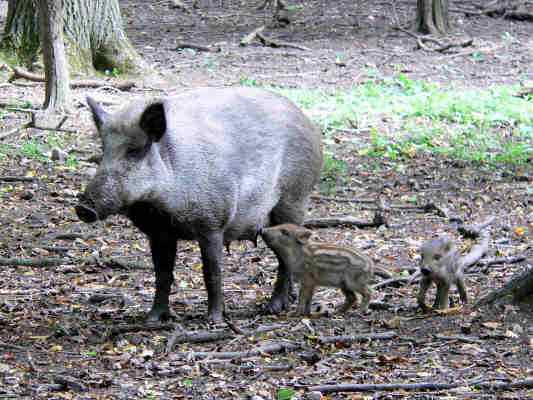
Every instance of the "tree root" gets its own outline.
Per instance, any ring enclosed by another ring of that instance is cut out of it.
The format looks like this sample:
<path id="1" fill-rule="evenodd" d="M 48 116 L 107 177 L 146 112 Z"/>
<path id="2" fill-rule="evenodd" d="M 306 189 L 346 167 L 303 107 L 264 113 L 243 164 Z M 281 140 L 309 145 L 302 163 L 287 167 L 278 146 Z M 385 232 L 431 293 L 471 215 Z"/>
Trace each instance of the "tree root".
<path id="1" fill-rule="evenodd" d="M 126 91 L 136 86 L 135 82 L 131 81 L 127 81 L 115 82 L 111 81 L 89 80 L 74 80 L 70 82 L 70 87 L 73 88 L 89 87 L 91 88 L 102 87 L 106 86 L 116 88 L 116 89 Z M 17 79 L 21 78 L 29 80 L 35 82 L 45 82 L 45 77 L 40 75 L 28 72 L 19 67 L 15 67 L 12 69 L 13 73 L 12 76 L 7 80 L 10 82 Z"/>
<path id="2" fill-rule="evenodd" d="M 533 268 L 529 268 L 522 272 L 515 275 L 510 281 L 500 288 L 492 291 L 477 301 L 474 307 L 478 307 L 490 304 L 504 297 L 511 296 L 513 297 L 513 301 L 518 302 L 525 300 L 533 296 Z"/>
<path id="3" fill-rule="evenodd" d="M 361 229 L 368 228 L 376 228 L 382 225 L 387 225 L 386 220 L 380 212 L 376 212 L 372 221 L 371 222 L 358 220 L 351 216 L 346 216 L 330 217 L 311 219 L 306 220 L 303 225 L 307 228 L 315 229 L 318 228 L 329 228 L 342 226 L 347 227 L 356 227 Z"/>
<path id="4" fill-rule="evenodd" d="M 490 17 L 502 17 L 508 19 L 513 19 L 523 21 L 533 21 L 533 12 L 530 2 L 521 0 L 495 0 L 486 4 L 476 6 L 481 10 L 477 11 L 472 11 L 464 10 L 465 14 L 472 16 L 486 15 Z"/>

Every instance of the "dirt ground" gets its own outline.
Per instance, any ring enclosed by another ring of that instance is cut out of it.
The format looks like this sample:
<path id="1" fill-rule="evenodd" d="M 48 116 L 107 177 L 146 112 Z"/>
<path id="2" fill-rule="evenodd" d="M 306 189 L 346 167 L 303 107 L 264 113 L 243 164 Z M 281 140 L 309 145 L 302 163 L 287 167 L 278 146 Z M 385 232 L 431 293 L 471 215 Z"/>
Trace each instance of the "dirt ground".
<path id="1" fill-rule="evenodd" d="M 344 316 L 331 315 L 302 319 L 286 314 L 278 316 L 262 315 L 261 306 L 271 293 L 276 267 L 274 256 L 263 244 L 234 243 L 224 262 L 224 287 L 230 324 L 214 328 L 205 322 L 206 302 L 197 243 L 180 242 L 171 304 L 178 320 L 149 328 L 142 318 L 151 305 L 154 283 L 147 240 L 123 216 L 92 225 L 82 224 L 72 211 L 79 191 L 95 170 L 90 158 L 99 149 L 84 97 L 89 94 L 113 107 L 135 96 L 177 93 L 189 87 L 235 85 L 253 80 L 259 85 L 334 90 L 401 72 L 413 79 L 435 80 L 457 87 L 483 87 L 504 83 L 517 83 L 533 79 L 533 27 L 531 23 L 484 17 L 469 18 L 453 10 L 454 36 L 474 38 L 474 46 L 454 55 L 418 50 L 414 38 L 390 26 L 412 20 L 417 1 L 325 1 L 287 2 L 297 7 L 289 26 L 272 26 L 271 10 L 255 11 L 259 2 L 203 1 L 193 16 L 170 7 L 166 1 L 151 2 L 128 0 L 120 2 L 130 39 L 155 72 L 139 80 L 138 87 L 126 93 L 107 88 L 74 90 L 74 111 L 64 126 L 80 133 L 62 134 L 58 145 L 81 161 L 73 168 L 59 162 L 32 159 L 28 140 L 42 141 L 51 133 L 27 129 L 3 142 L 15 149 L 11 155 L 0 159 L 0 263 L 4 271 L 0 286 L 0 399 L 239 399 L 254 395 L 256 400 L 284 398 L 282 388 L 292 388 L 301 399 L 308 393 L 307 387 L 319 384 L 362 383 L 463 383 L 456 389 L 404 390 L 328 395 L 328 399 L 475 399 L 532 399 L 532 389 L 499 390 L 473 387 L 473 382 L 509 383 L 533 378 L 533 313 L 530 306 L 501 305 L 478 309 L 468 306 L 443 314 L 424 314 L 415 306 L 416 285 L 401 283 L 376 290 L 370 315 L 361 315 L 356 309 Z M 425 155 L 401 162 L 359 156 L 347 151 L 340 153 L 349 164 L 348 179 L 333 193 L 315 193 L 308 214 L 314 217 L 345 214 L 371 221 L 379 197 L 392 207 L 384 213 L 390 226 L 366 229 L 316 229 L 314 239 L 348 245 L 365 252 L 396 277 L 405 276 L 417 266 L 417 249 L 424 240 L 445 232 L 457 238 L 464 251 L 472 244 L 457 234 L 457 223 L 419 207 L 430 202 L 441 204 L 469 224 L 495 215 L 488 257 L 524 256 L 522 263 L 476 266 L 465 276 L 471 304 L 493 288 L 501 286 L 516 272 L 532 266 L 532 225 L 531 166 L 487 168 Z M 9 70 L 0 69 L 0 103 L 23 104 L 38 108 L 44 97 L 43 85 L 7 82 Z M 243 36 L 264 23 L 269 37 L 308 47 L 309 51 L 253 45 L 241 48 L 238 44 Z M 178 329 L 191 333 L 218 332 L 218 340 L 193 344 L 184 335 L 168 353 L 165 348 Z M 286 351 L 268 355 L 264 350 L 227 360 L 215 353 L 203 357 L 199 352 L 253 351 L 271 343 L 285 343 Z M 340 292 L 323 288 L 314 299 L 327 309 L 342 300 Z M 320 336 L 387 334 L 383 339 L 323 342 Z M 178 40 L 222 48 L 220 52 L 176 51 Z M 20 112 L 6 111 L 1 122 L 3 132 L 24 122 Z M 14 266 L 7 258 L 42 259 L 38 266 Z M 5 21 L 5 1 L 0 1 L 0 29 Z"/>

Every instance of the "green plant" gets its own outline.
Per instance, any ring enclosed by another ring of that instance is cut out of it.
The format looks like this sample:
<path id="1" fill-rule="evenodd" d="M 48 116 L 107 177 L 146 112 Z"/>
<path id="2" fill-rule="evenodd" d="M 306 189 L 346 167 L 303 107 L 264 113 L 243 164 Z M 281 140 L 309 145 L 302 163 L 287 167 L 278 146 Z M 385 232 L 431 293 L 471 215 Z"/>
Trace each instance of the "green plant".
<path id="1" fill-rule="evenodd" d="M 29 158 L 32 158 L 39 161 L 45 161 L 47 158 L 42 150 L 41 146 L 36 140 L 30 139 L 22 144 L 20 150 L 21 154 Z"/>
<path id="2" fill-rule="evenodd" d="M 121 72 L 119 68 L 115 67 L 114 66 L 111 70 L 107 69 L 104 72 L 104 73 L 106 76 L 117 77 L 121 75 Z"/>
<path id="3" fill-rule="evenodd" d="M 259 83 L 256 79 L 247 77 L 242 77 L 239 82 L 241 86 L 253 87 L 257 87 L 261 85 Z"/>
<path id="4" fill-rule="evenodd" d="M 324 151 L 324 159 L 322 172 L 321 179 L 321 190 L 327 193 L 333 193 L 337 185 L 337 184 L 344 183 L 346 176 L 348 168 L 346 162 L 337 158 L 331 153 L 328 151 Z"/>

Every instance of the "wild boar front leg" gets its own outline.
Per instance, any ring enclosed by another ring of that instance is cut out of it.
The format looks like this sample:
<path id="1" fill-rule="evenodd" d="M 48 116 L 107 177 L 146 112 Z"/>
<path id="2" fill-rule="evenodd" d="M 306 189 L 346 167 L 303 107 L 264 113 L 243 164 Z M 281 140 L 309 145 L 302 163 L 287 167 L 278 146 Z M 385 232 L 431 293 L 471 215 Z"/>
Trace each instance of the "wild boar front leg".
<path id="1" fill-rule="evenodd" d="M 203 265 L 203 274 L 208 296 L 208 320 L 212 322 L 218 323 L 223 321 L 224 302 L 222 284 L 221 265 L 223 253 L 223 234 L 220 232 L 213 232 L 202 237 L 199 241 Z"/>
<path id="2" fill-rule="evenodd" d="M 157 236 L 152 236 L 150 240 L 151 253 L 154 266 L 156 282 L 156 290 L 151 311 L 148 314 L 147 321 L 154 322 L 169 318 L 171 314 L 169 307 L 169 297 L 172 284 L 174 280 L 173 272 L 177 247 L 177 243 L 176 239 L 172 238 Z"/>
<path id="3" fill-rule="evenodd" d="M 273 314 L 278 314 L 284 310 L 288 309 L 290 302 L 290 298 L 289 296 L 292 290 L 292 278 L 288 268 L 283 261 L 282 258 L 276 255 L 278 260 L 278 269 L 277 276 L 272 296 L 267 306 L 267 311 Z"/>
<path id="4" fill-rule="evenodd" d="M 423 311 L 428 311 L 429 307 L 426 305 L 425 300 L 426 294 L 432 282 L 432 281 L 429 277 L 423 276 L 421 279 L 420 284 L 420 288 L 417 296 L 417 300 L 419 305 Z"/>
<path id="5" fill-rule="evenodd" d="M 315 285 L 314 281 L 304 278 L 300 286 L 299 301 L 297 308 L 297 314 L 300 315 L 307 316 L 311 314 L 312 297 L 315 289 Z"/>
<path id="6" fill-rule="evenodd" d="M 448 282 L 444 281 L 445 282 L 437 282 L 437 286 L 436 297 L 433 308 L 436 309 L 447 309 L 449 305 L 449 295 L 450 285 Z"/>
<path id="7" fill-rule="evenodd" d="M 461 301 L 463 304 L 467 304 L 468 302 L 468 297 L 463 277 L 457 277 L 456 281 L 456 285 L 458 289 Z"/>

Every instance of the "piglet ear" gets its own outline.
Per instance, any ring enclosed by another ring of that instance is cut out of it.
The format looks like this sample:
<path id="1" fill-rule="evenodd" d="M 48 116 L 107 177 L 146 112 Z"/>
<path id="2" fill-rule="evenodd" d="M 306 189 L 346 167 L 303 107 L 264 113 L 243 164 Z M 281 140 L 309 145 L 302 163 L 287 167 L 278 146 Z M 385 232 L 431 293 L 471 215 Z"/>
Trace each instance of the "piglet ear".
<path id="1" fill-rule="evenodd" d="M 303 229 L 301 230 L 299 230 L 297 234 L 297 238 L 298 242 L 302 244 L 306 244 L 311 236 L 312 234 L 311 230 Z"/>
<path id="2" fill-rule="evenodd" d="M 92 112 L 93 118 L 94 121 L 97 128 L 98 129 L 100 129 L 103 124 L 108 119 L 109 115 L 101 106 L 98 102 L 92 98 L 88 96 L 86 99 L 89 106 Z"/>
<path id="3" fill-rule="evenodd" d="M 166 121 L 164 107 L 163 103 L 159 102 L 149 105 L 145 110 L 141 116 L 139 124 L 141 129 L 155 142 L 159 141 L 166 131 L 167 126 Z"/>

